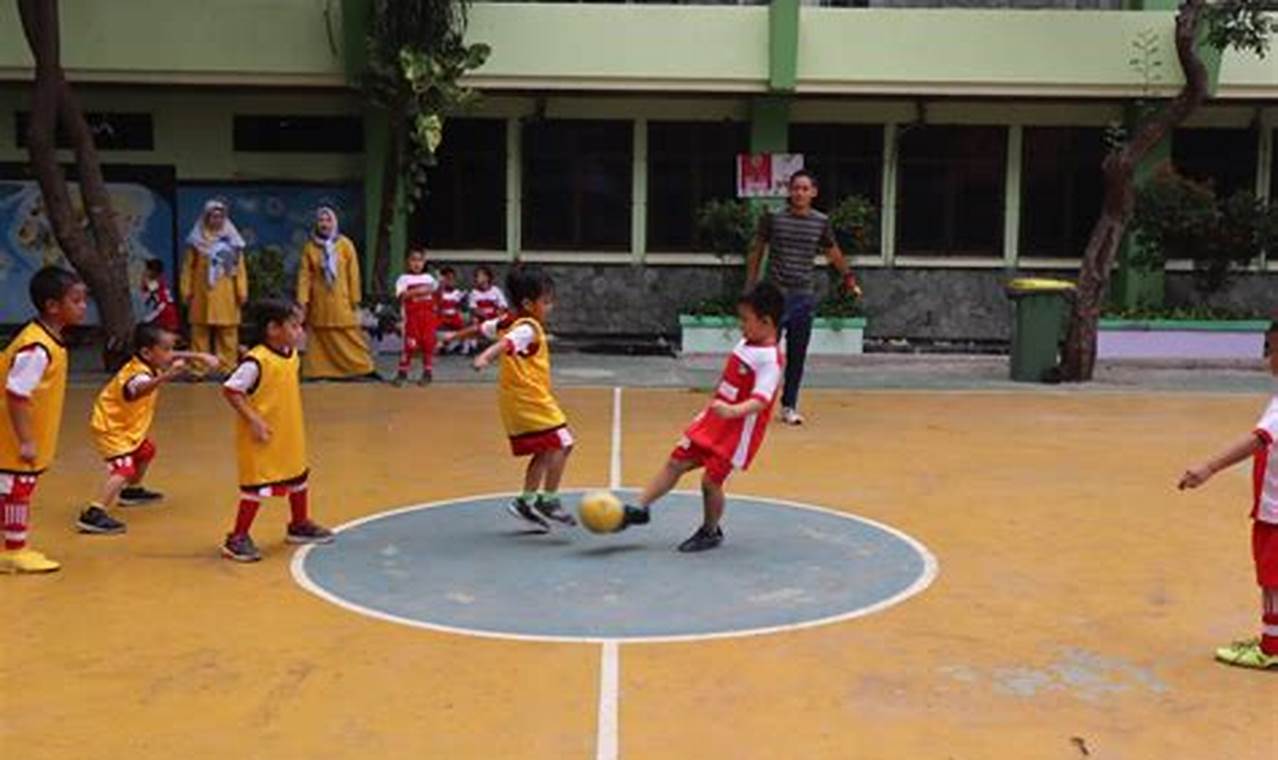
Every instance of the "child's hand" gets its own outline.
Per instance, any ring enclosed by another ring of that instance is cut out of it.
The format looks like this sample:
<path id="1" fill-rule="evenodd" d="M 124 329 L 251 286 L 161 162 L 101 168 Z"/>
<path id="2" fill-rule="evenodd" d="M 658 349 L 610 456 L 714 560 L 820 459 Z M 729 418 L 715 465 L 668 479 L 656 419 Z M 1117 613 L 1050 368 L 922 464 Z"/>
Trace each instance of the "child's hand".
<path id="1" fill-rule="evenodd" d="M 457 333 L 454 331 L 444 331 L 439 334 L 439 338 L 442 343 L 446 345 L 455 342 Z"/>
<path id="2" fill-rule="evenodd" d="M 711 403 L 710 408 L 711 412 L 723 419 L 734 419 L 737 415 L 735 409 L 728 403 L 720 399 L 716 399 Z"/>
<path id="3" fill-rule="evenodd" d="M 19 442 L 19 459 L 30 464 L 34 464 L 37 458 L 38 453 L 36 445 L 34 441 Z"/>
<path id="4" fill-rule="evenodd" d="M 489 366 L 490 361 L 485 353 L 481 353 L 473 359 L 472 364 L 475 371 L 482 371 Z"/>
<path id="5" fill-rule="evenodd" d="M 1178 485 L 1179 490 L 1184 490 L 1198 488 L 1210 480 L 1214 473 L 1209 466 L 1204 465 L 1187 470 L 1181 478 Z"/>
<path id="6" fill-rule="evenodd" d="M 250 423 L 251 430 L 254 440 L 260 443 L 266 443 L 271 439 L 272 432 L 269 425 L 259 417 L 251 420 Z"/>
<path id="7" fill-rule="evenodd" d="M 166 369 L 164 375 L 166 379 L 175 377 L 188 371 L 188 362 L 184 359 L 179 358 L 172 361 Z"/>

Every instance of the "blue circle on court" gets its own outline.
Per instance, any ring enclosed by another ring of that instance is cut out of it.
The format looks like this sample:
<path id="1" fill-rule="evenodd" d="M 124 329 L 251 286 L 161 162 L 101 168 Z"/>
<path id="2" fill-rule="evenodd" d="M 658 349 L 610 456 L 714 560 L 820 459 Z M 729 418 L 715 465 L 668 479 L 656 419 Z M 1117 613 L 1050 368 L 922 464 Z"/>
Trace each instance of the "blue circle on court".
<path id="1" fill-rule="evenodd" d="M 510 496 L 479 497 L 406 508 L 367 517 L 341 527 L 335 544 L 301 548 L 293 561 L 293 574 L 306 589 L 330 601 L 363 614 L 425 628 L 501 638 L 583 641 L 667 641 L 764 633 L 834 622 L 875 612 L 922 591 L 936 575 L 936 561 L 920 543 L 893 528 L 858 517 L 813 506 L 753 497 L 730 496 L 724 523 L 726 542 L 716 550 L 686 556 L 674 548 L 701 523 L 701 495 L 677 492 L 654 504 L 652 523 L 611 535 L 596 536 L 581 529 L 557 528 L 547 535 L 529 534 L 506 510 Z M 565 505 L 575 511 L 581 493 L 564 494 Z"/>

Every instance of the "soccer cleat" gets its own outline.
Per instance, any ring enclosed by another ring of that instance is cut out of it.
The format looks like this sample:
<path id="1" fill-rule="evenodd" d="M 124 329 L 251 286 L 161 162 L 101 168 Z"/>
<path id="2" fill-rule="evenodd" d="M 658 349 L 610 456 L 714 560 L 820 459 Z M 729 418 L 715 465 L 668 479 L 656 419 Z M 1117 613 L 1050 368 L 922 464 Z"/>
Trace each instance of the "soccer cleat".
<path id="1" fill-rule="evenodd" d="M 433 374 L 431 370 L 424 370 L 418 382 L 419 386 L 424 387 L 430 385 L 433 381 Z"/>
<path id="2" fill-rule="evenodd" d="M 248 534 L 241 535 L 229 534 L 220 549 L 223 557 L 239 562 L 257 562 L 263 557 Z"/>
<path id="3" fill-rule="evenodd" d="M 312 521 L 308 520 L 302 523 L 288 526 L 286 536 L 286 542 L 293 544 L 325 544 L 334 542 L 334 535 L 332 531 Z"/>
<path id="4" fill-rule="evenodd" d="M 399 370 L 391 382 L 394 387 L 403 387 L 407 379 L 407 373 Z"/>
<path id="5" fill-rule="evenodd" d="M 0 551 L 0 572 L 7 573 L 30 574 L 51 573 L 60 569 L 60 564 L 48 558 L 39 551 L 24 548 L 24 549 Z"/>
<path id="6" fill-rule="evenodd" d="M 164 498 L 162 493 L 152 491 L 140 485 L 125 487 L 120 493 L 118 501 L 121 506 L 133 506 L 157 501 Z"/>
<path id="7" fill-rule="evenodd" d="M 566 526 L 572 527 L 577 525 L 577 521 L 570 512 L 563 507 L 561 501 L 557 498 L 552 499 L 538 498 L 535 507 L 536 511 L 543 517 L 560 523 Z"/>
<path id="8" fill-rule="evenodd" d="M 1226 647 L 1217 648 L 1214 658 L 1223 663 L 1235 666 L 1262 670 L 1272 668 L 1278 668 L 1278 655 L 1269 655 L 1262 651 L 1258 637 L 1247 640 L 1234 642 Z"/>
<path id="9" fill-rule="evenodd" d="M 645 525 L 649 523 L 651 518 L 650 512 L 648 508 L 631 505 L 628 504 L 624 506 L 623 520 L 618 532 L 627 528 L 633 525 Z"/>
<path id="10" fill-rule="evenodd" d="M 689 538 L 679 545 L 678 551 L 685 553 L 691 553 L 704 551 L 716 548 L 722 544 L 724 536 L 721 528 L 717 527 L 711 531 L 702 526 Z"/>
<path id="11" fill-rule="evenodd" d="M 780 417 L 783 423 L 792 426 L 799 426 L 805 423 L 804 417 L 794 408 L 786 407 L 782 409 Z"/>
<path id="12" fill-rule="evenodd" d="M 521 498 L 518 498 L 507 507 L 508 511 L 514 516 L 524 521 L 529 524 L 534 532 L 545 533 L 549 531 L 550 526 L 546 521 L 537 511 Z"/>
<path id="13" fill-rule="evenodd" d="M 76 525 L 80 532 L 89 534 L 108 535 L 121 534 L 126 532 L 127 528 L 124 523 L 113 518 L 99 506 L 90 506 L 79 515 Z"/>

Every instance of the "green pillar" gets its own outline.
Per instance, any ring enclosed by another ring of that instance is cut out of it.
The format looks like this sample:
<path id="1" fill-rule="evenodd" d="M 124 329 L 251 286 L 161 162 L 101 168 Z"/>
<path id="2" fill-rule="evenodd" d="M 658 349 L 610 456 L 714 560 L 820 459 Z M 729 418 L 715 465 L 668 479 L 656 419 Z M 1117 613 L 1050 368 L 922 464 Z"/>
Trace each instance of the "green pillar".
<path id="1" fill-rule="evenodd" d="M 751 120 L 750 143 L 750 150 L 755 153 L 784 152 L 788 151 L 788 137 L 790 106 L 789 98 L 782 96 L 762 96 L 752 99 L 750 107 Z"/>
<path id="2" fill-rule="evenodd" d="M 364 118 L 365 144 L 364 199 L 365 211 L 365 239 L 363 269 L 365 283 L 371 283 L 374 272 L 374 253 L 377 236 L 378 219 L 381 206 L 383 174 L 390 133 L 387 113 L 380 109 L 366 108 Z M 393 222 L 389 251 L 389 277 L 394 278 L 402 271 L 403 259 L 407 243 L 407 212 L 401 180 Z"/>
<path id="3" fill-rule="evenodd" d="M 769 89 L 773 92 L 793 92 L 797 79 L 797 66 L 799 27 L 800 0 L 772 0 L 769 6 Z"/>

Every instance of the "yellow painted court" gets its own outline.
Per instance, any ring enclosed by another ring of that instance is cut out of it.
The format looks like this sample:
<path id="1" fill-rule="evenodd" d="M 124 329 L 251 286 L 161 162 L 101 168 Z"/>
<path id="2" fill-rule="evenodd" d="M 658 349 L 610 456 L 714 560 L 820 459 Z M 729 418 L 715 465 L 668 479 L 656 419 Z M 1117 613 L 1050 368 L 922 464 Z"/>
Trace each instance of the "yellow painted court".
<path id="1" fill-rule="evenodd" d="M 212 384 L 164 388 L 155 433 L 160 453 L 147 484 L 169 496 L 161 506 L 123 510 L 130 532 L 122 537 L 78 536 L 71 525 L 102 474 L 85 425 L 94 388 L 71 390 L 59 459 L 34 499 L 33 543 L 65 564 L 58 575 L 0 578 L 0 756 L 7 758 L 606 758 L 1273 758 L 1278 744 L 1278 681 L 1272 675 L 1214 664 L 1213 647 L 1255 631 L 1259 617 L 1249 544 L 1249 477 L 1242 467 L 1188 497 L 1173 489 L 1179 472 L 1252 424 L 1262 400 L 1246 395 L 1062 393 L 808 392 L 806 428 L 773 427 L 754 471 L 729 481 L 729 494 L 778 499 L 855 514 L 911 536 L 936 558 L 936 578 L 918 593 L 863 617 L 769 634 L 665 643 L 561 643 L 445 633 L 361 615 L 306 592 L 291 573 L 283 502 L 265 505 L 253 532 L 267 560 L 243 566 L 219 558 L 217 548 L 232 519 L 236 500 L 231 414 Z M 305 387 L 315 516 L 332 526 L 395 508 L 517 490 L 523 468 L 506 451 L 489 386 L 394 389 L 378 385 L 312 385 Z M 617 461 L 624 486 L 639 487 L 660 464 L 705 395 L 687 391 L 625 389 L 616 425 L 613 388 L 566 388 L 559 392 L 579 440 L 565 488 L 607 487 Z M 715 552 L 689 559 L 636 528 L 623 535 L 676 598 L 713 572 Z M 476 524 L 474 562 L 509 551 L 538 552 L 501 509 L 492 509 L 490 532 Z M 766 553 L 770 537 L 744 533 L 729 501 L 725 550 Z M 607 578 L 623 558 L 603 548 L 578 572 L 635 586 L 646 577 Z M 510 574 L 530 611 L 539 607 L 537 580 Z M 653 522 L 685 534 L 695 523 L 672 524 L 657 506 Z M 454 567 L 471 549 L 463 541 L 447 548 Z M 563 550 L 578 538 L 555 535 L 547 546 Z M 568 592 L 547 583 L 545 599 Z"/>

